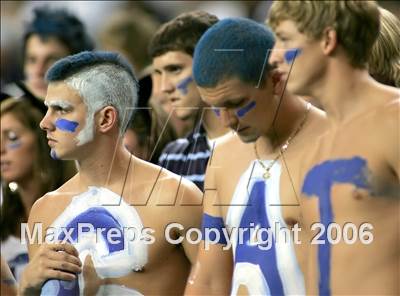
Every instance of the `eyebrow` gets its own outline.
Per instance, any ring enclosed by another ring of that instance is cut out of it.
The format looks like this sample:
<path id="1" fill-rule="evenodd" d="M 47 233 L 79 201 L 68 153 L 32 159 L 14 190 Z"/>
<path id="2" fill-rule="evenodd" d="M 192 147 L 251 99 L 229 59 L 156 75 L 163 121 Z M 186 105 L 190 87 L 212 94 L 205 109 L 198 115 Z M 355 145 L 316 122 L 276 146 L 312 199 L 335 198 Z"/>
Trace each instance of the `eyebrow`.
<path id="1" fill-rule="evenodd" d="M 44 104 L 48 107 L 59 107 L 63 109 L 67 109 L 72 107 L 73 105 L 68 102 L 64 100 L 53 100 L 49 102 L 48 101 L 44 101 Z"/>

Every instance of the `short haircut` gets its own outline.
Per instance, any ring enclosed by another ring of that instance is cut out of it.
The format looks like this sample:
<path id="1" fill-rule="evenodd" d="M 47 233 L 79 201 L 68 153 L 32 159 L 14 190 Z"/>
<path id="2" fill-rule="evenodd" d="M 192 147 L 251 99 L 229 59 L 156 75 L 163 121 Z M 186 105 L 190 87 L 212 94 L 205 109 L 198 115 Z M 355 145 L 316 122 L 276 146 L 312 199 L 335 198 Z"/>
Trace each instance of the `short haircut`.
<path id="1" fill-rule="evenodd" d="M 349 59 L 350 64 L 354 67 L 359 68 L 365 68 L 366 66 L 368 57 L 379 32 L 379 14 L 378 7 L 374 1 L 346 1 L 342 0 L 338 1 L 321 0 L 319 1 L 274 1 L 269 11 L 267 22 L 274 31 L 281 21 L 289 20 L 294 22 L 299 32 L 304 34 L 313 39 L 317 40 L 321 38 L 324 31 L 327 27 L 331 27 L 336 30 L 339 44 L 343 47 Z"/>
<path id="2" fill-rule="evenodd" d="M 199 41 L 196 47 L 193 60 L 193 76 L 198 86 L 203 87 L 213 87 L 227 79 L 237 78 L 244 82 L 258 86 L 268 69 L 267 59 L 274 45 L 274 35 L 267 27 L 254 21 L 243 18 L 229 18 L 220 21 L 206 32 Z"/>
<path id="3" fill-rule="evenodd" d="M 371 75 L 380 82 L 393 86 L 400 87 L 400 21 L 397 17 L 387 10 L 379 7 L 381 18 L 380 17 L 381 22 L 380 31 L 378 38 L 375 42 L 368 60 L 368 68 Z"/>
<path id="4" fill-rule="evenodd" d="M 192 56 L 193 56 L 194 49 L 198 41 L 205 31 L 213 25 L 218 22 L 218 18 L 216 16 L 203 11 L 194 11 L 192 12 L 184 13 L 161 26 L 152 39 L 149 46 L 149 56 L 152 58 L 162 55 L 170 51 L 180 51 Z"/>
<path id="5" fill-rule="evenodd" d="M 46 40 L 49 38 L 54 37 L 66 46 L 72 55 L 83 51 L 94 50 L 94 44 L 87 32 L 83 23 L 74 15 L 63 9 L 56 9 L 52 10 L 46 6 L 34 9 L 34 17 L 31 22 L 26 25 L 23 40 L 23 51 L 25 55 L 26 43 L 30 36 L 34 35 L 38 35 L 41 39 Z"/>
<path id="6" fill-rule="evenodd" d="M 90 52 L 86 51 L 78 54 L 66 57 L 56 62 L 48 71 L 45 78 L 50 82 L 55 82 L 62 81 L 77 91 L 88 108 L 89 119 L 93 119 L 95 112 L 108 105 L 115 107 L 118 112 L 118 121 L 120 128 L 120 132 L 123 133 L 137 103 L 138 95 L 138 83 L 132 68 L 128 62 L 119 54 L 111 52 Z"/>

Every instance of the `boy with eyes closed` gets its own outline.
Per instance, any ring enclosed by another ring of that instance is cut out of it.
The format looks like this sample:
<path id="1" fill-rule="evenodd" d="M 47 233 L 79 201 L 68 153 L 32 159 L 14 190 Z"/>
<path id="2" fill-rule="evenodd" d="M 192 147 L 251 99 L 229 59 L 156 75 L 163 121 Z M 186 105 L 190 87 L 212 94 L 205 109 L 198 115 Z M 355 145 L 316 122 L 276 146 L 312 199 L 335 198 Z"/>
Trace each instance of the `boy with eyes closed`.
<path id="1" fill-rule="evenodd" d="M 326 121 L 324 113 L 301 98 L 283 91 L 285 82 L 275 68 L 268 65 L 268 58 L 274 45 L 274 37 L 271 31 L 263 25 L 250 20 L 238 18 L 228 18 L 221 21 L 206 31 L 196 46 L 193 65 L 194 77 L 202 98 L 217 111 L 221 124 L 237 132 L 225 136 L 217 142 L 207 170 L 204 201 L 203 227 L 213 227 L 219 229 L 220 240 L 207 248 L 207 241 L 200 245 L 198 257 L 194 266 L 185 291 L 187 295 L 301 295 L 305 292 L 304 276 L 306 256 L 304 252 L 302 234 L 298 229 L 303 226 L 298 196 L 300 188 L 298 177 L 303 147 L 308 144 L 324 130 Z M 267 232 L 276 229 L 285 229 L 289 236 Z M 226 237 L 225 233 L 230 233 L 230 237 Z"/>
<path id="2" fill-rule="evenodd" d="M 160 295 L 168 293 L 176 295 L 183 292 L 190 267 L 196 254 L 196 246 L 183 239 L 181 244 L 171 242 L 168 238 L 177 239 L 184 236 L 188 229 L 199 226 L 201 218 L 201 193 L 193 183 L 180 179 L 168 171 L 131 155 L 123 146 L 122 137 L 137 100 L 137 80 L 129 64 L 118 54 L 106 52 L 85 52 L 58 60 L 47 73 L 49 84 L 45 103 L 48 109 L 39 126 L 46 131 L 52 157 L 60 159 L 73 159 L 79 163 L 79 171 L 75 176 L 55 191 L 47 193 L 33 205 L 28 222 L 27 235 L 33 239 L 28 241 L 30 262 L 24 272 L 20 287 L 20 295 L 40 294 L 47 295 Z M 165 233 L 166 226 L 177 222 L 183 228 L 175 227 Z M 40 226 L 43 232 L 34 232 Z"/>
<path id="3" fill-rule="evenodd" d="M 160 90 L 171 103 L 176 116 L 182 120 L 195 122 L 194 130 L 185 138 L 171 142 L 163 151 L 159 159 L 159 165 L 193 182 L 203 191 L 204 176 L 213 145 L 214 139 L 226 133 L 227 129 L 219 124 L 218 119 L 207 104 L 202 101 L 192 77 L 192 57 L 196 44 L 204 32 L 214 24 L 218 22 L 218 18 L 211 14 L 200 11 L 195 11 L 182 14 L 161 26 L 154 36 L 149 46 L 149 53 L 153 60 L 154 77 L 160 85 Z"/>

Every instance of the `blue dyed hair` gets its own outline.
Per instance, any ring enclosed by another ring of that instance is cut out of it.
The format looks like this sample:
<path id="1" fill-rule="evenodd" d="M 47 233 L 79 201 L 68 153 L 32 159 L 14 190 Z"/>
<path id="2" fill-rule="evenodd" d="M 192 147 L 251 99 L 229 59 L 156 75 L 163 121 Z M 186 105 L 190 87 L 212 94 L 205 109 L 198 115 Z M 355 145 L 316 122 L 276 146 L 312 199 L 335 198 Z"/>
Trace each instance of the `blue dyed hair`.
<path id="1" fill-rule="evenodd" d="M 46 78 L 50 83 L 55 82 L 62 81 L 77 91 L 88 108 L 88 113 L 91 120 L 96 112 L 106 106 L 114 106 L 118 111 L 118 120 L 120 127 L 120 131 L 124 132 L 136 106 L 138 98 L 138 82 L 131 66 L 124 57 L 117 53 L 100 51 L 94 52 L 86 51 L 61 59 L 52 65 L 46 74 Z"/>
<path id="2" fill-rule="evenodd" d="M 57 9 L 51 10 L 49 7 L 45 6 L 34 9 L 34 17 L 32 21 L 26 25 L 23 41 L 24 52 L 25 54 L 26 43 L 29 37 L 34 34 L 45 40 L 51 37 L 55 37 L 67 47 L 72 55 L 79 52 L 94 49 L 94 44 L 87 32 L 83 23 L 74 15 L 63 9 Z"/>
<path id="3" fill-rule="evenodd" d="M 257 85 L 268 68 L 268 56 L 274 45 L 274 35 L 267 27 L 254 21 L 243 18 L 228 18 L 218 22 L 204 33 L 196 46 L 193 58 L 193 75 L 196 82 L 200 87 L 214 87 L 226 79 L 237 78 L 246 83 Z"/>
<path id="4" fill-rule="evenodd" d="M 132 67 L 129 63 L 123 56 L 119 54 L 114 52 L 100 51 L 86 51 L 77 54 L 68 56 L 59 60 L 50 68 L 46 74 L 46 80 L 50 82 L 64 80 L 77 72 L 81 71 L 83 68 L 97 65 L 106 64 L 113 64 L 118 66 L 125 70 L 137 84 L 137 80 Z"/>

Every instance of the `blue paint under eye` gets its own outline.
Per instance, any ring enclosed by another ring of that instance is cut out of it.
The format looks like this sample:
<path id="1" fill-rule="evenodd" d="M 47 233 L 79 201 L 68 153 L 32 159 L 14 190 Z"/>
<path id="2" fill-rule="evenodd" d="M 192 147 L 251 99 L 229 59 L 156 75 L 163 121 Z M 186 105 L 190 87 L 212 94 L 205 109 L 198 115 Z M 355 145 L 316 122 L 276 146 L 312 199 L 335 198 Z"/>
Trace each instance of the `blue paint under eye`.
<path id="1" fill-rule="evenodd" d="M 8 146 L 7 144 L 8 149 L 13 149 L 11 150 L 19 148 L 21 146 L 21 142 L 22 141 L 18 140 L 14 142 L 9 144 Z"/>
<path id="2" fill-rule="evenodd" d="M 285 61 L 287 64 L 291 64 L 295 59 L 297 56 L 301 54 L 301 49 L 299 48 L 295 48 L 288 50 L 284 53 L 284 57 Z"/>
<path id="3" fill-rule="evenodd" d="M 58 128 L 63 131 L 71 132 L 75 132 L 76 129 L 79 124 L 78 123 L 74 121 L 70 121 L 65 119 L 60 118 L 56 120 L 55 126 Z"/>
<path id="4" fill-rule="evenodd" d="M 50 154 L 51 158 L 55 160 L 59 160 L 58 156 L 56 154 L 55 150 L 51 149 Z"/>
<path id="5" fill-rule="evenodd" d="M 236 113 L 238 117 L 242 117 L 244 116 L 250 111 L 255 108 L 256 104 L 256 102 L 255 101 L 251 101 L 251 102 L 247 104 L 247 105 L 243 107 L 238 110 L 237 111 Z"/>
<path id="6" fill-rule="evenodd" d="M 220 116 L 220 112 L 219 108 L 215 108 L 213 107 L 212 109 L 217 116 L 219 117 Z"/>
<path id="7" fill-rule="evenodd" d="M 186 78 L 185 79 L 178 83 L 177 88 L 178 89 L 185 95 L 188 93 L 188 88 L 189 82 L 190 84 L 193 80 L 193 78 L 194 77 L 190 76 Z"/>

